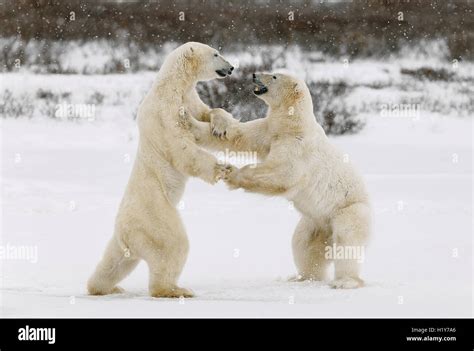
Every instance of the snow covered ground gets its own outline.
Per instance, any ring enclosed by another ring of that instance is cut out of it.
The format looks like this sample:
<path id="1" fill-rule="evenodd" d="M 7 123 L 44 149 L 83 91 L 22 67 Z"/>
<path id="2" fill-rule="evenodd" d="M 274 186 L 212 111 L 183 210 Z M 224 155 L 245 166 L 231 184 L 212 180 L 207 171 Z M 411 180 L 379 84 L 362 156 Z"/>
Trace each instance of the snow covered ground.
<path id="1" fill-rule="evenodd" d="M 472 219 L 472 118 L 422 112 L 415 118 L 366 114 L 367 126 L 357 135 L 332 138 L 348 155 L 365 176 L 372 198 L 374 210 L 374 233 L 366 258 L 363 275 L 368 287 L 350 291 L 332 290 L 324 283 L 298 283 L 285 280 L 295 272 L 291 254 L 290 240 L 299 216 L 285 200 L 228 190 L 223 183 L 212 187 L 195 178 L 189 182 L 180 209 L 191 241 L 191 250 L 180 284 L 195 291 L 197 298 L 186 300 L 154 299 L 147 296 L 147 267 L 143 263 L 121 285 L 127 290 L 127 294 L 102 297 L 86 296 L 85 285 L 111 235 L 115 214 L 131 168 L 137 144 L 137 132 L 132 118 L 119 118 L 103 107 L 94 121 L 60 121 L 42 118 L 1 120 L 1 180 L 2 184 L 1 289 L 0 293 L 1 315 L 7 317 L 281 317 L 465 317 L 473 316 Z M 104 76 L 104 85 L 122 80 L 134 98 L 125 106 L 132 112 L 141 90 L 130 89 L 143 75 Z M 88 76 L 82 86 L 69 85 L 65 79 L 61 85 L 87 93 L 90 82 L 102 84 L 97 76 Z M 29 259 L 13 259 L 12 251 L 31 248 Z M 42 76 L 24 75 L 22 84 L 35 87 Z M 5 83 L 17 79 L 12 75 L 4 75 Z M 52 82 L 61 76 L 50 76 Z"/>

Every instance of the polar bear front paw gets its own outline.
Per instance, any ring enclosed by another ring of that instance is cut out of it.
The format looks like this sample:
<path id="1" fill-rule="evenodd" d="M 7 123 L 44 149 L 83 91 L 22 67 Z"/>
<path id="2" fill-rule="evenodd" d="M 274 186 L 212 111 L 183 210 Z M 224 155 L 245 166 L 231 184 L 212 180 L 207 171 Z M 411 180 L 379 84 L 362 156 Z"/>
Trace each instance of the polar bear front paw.
<path id="1" fill-rule="evenodd" d="M 364 286 L 364 281 L 359 278 L 348 277 L 344 278 L 336 279 L 329 283 L 330 287 L 334 289 L 354 289 L 359 288 Z"/>
<path id="2" fill-rule="evenodd" d="M 225 180 L 235 167 L 234 167 L 231 165 L 223 164 L 219 164 L 218 162 L 215 167 L 215 173 L 214 178 L 215 182 L 219 181 L 219 180 L 223 179 Z"/>
<path id="3" fill-rule="evenodd" d="M 230 190 L 234 190 L 240 188 L 241 186 L 241 181 L 240 174 L 241 170 L 235 167 L 232 167 L 225 177 L 224 180 Z"/>
<path id="4" fill-rule="evenodd" d="M 210 114 L 211 132 L 213 136 L 223 139 L 227 136 L 228 129 L 235 121 L 231 114 L 220 108 L 216 108 L 211 111 Z"/>

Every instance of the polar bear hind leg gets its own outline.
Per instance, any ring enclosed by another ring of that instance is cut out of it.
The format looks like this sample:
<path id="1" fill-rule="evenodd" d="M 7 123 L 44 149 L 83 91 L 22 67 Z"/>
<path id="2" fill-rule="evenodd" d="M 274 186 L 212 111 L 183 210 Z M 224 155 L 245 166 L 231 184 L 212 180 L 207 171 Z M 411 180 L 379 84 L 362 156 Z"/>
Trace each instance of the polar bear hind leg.
<path id="1" fill-rule="evenodd" d="M 361 287 L 365 284 L 359 277 L 360 264 L 364 258 L 364 251 L 369 237 L 370 225 L 370 207 L 363 203 L 355 203 L 341 210 L 332 218 L 331 223 L 333 233 L 333 237 L 336 247 L 343 247 L 345 253 L 343 257 L 334 259 L 335 269 L 335 279 L 330 283 L 331 287 L 336 288 L 348 289 Z M 362 257 L 356 257 L 353 253 L 362 254 Z M 351 255 L 347 255 L 347 253 L 352 253 Z"/>
<path id="2" fill-rule="evenodd" d="M 150 231 L 147 235 L 142 234 L 138 234 L 135 241 L 139 246 L 139 253 L 141 258 L 147 263 L 149 270 L 149 292 L 152 297 L 165 297 L 169 298 L 190 297 L 194 295 L 192 291 L 184 288 L 178 287 L 177 282 L 185 264 L 187 257 L 189 248 L 189 244 L 186 233 L 178 212 L 176 209 L 169 207 L 166 212 L 166 215 L 161 216 L 161 224 L 154 228 L 156 235 L 152 235 Z"/>
<path id="3" fill-rule="evenodd" d="M 322 225 L 317 225 L 316 222 L 307 217 L 303 217 L 298 224 L 293 235 L 292 244 L 294 260 L 298 271 L 298 275 L 294 280 L 300 281 L 307 280 L 322 281 L 326 279 L 328 266 L 331 261 L 325 259 L 325 248 L 330 244 L 331 236 L 328 228 Z"/>
<path id="4" fill-rule="evenodd" d="M 136 267 L 140 260 L 136 258 L 130 258 L 126 251 L 123 250 L 118 243 L 116 238 L 113 236 L 106 249 L 104 255 L 91 278 L 89 279 L 87 287 L 89 294 L 94 295 L 104 295 L 118 293 L 122 293 L 124 290 L 116 285 L 122 280 Z"/>

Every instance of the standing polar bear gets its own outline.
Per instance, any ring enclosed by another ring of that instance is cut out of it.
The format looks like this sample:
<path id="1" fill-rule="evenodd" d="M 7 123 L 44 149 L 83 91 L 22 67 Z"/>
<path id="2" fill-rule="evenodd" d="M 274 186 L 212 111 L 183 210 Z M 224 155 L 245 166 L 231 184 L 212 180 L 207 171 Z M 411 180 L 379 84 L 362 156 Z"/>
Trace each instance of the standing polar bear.
<path id="1" fill-rule="evenodd" d="M 230 188 L 239 188 L 267 195 L 282 195 L 292 202 L 303 216 L 296 228 L 292 242 L 295 263 L 299 274 L 298 280 L 325 280 L 329 263 L 334 260 L 335 277 L 330 286 L 336 288 L 359 288 L 364 284 L 359 275 L 360 257 L 353 257 L 352 252 L 360 253 L 366 244 L 369 236 L 370 220 L 370 209 L 368 196 L 363 181 L 350 164 L 343 161 L 343 155 L 331 145 L 322 128 L 315 120 L 310 92 L 304 82 L 285 74 L 254 74 L 255 94 L 269 106 L 266 118 L 240 124 L 223 110 L 217 109 L 211 113 L 211 125 L 190 119 L 186 125 L 193 133 L 198 144 L 216 149 L 230 148 L 235 151 L 256 151 L 261 163 L 233 170 L 224 178 Z M 334 248 L 348 255 L 332 253 L 332 257 L 326 257 L 327 251 Z"/>
<path id="2" fill-rule="evenodd" d="M 229 169 L 217 163 L 217 159 L 197 146 L 191 133 L 183 127 L 181 114 L 189 114 L 202 121 L 209 121 L 211 109 L 201 101 L 195 89 L 196 82 L 226 77 L 232 73 L 233 67 L 217 51 L 206 45 L 194 42 L 189 42 L 175 49 L 165 60 L 151 89 L 142 102 L 138 112 L 139 144 L 136 158 L 127 187 L 116 218 L 114 234 L 107 247 L 103 257 L 88 283 L 89 294 L 98 295 L 108 294 L 122 291 L 116 285 L 133 270 L 141 259 L 145 260 L 149 268 L 149 292 L 152 297 L 192 297 L 192 291 L 177 286 L 177 281 L 185 263 L 188 251 L 188 240 L 176 206 L 182 196 L 187 178 L 192 175 L 212 184 L 222 178 Z"/>

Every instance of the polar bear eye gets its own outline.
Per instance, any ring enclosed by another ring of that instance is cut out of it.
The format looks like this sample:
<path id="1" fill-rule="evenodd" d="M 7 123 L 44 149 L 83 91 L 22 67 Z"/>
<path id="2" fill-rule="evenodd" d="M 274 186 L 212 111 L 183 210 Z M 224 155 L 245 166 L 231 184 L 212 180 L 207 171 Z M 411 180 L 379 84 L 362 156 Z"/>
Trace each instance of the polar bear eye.
<path id="1" fill-rule="evenodd" d="M 277 77 L 275 76 L 271 77 L 274 79 L 277 79 Z"/>
<path id="2" fill-rule="evenodd" d="M 218 57 L 218 54 L 216 53 L 215 52 L 214 57 Z"/>

